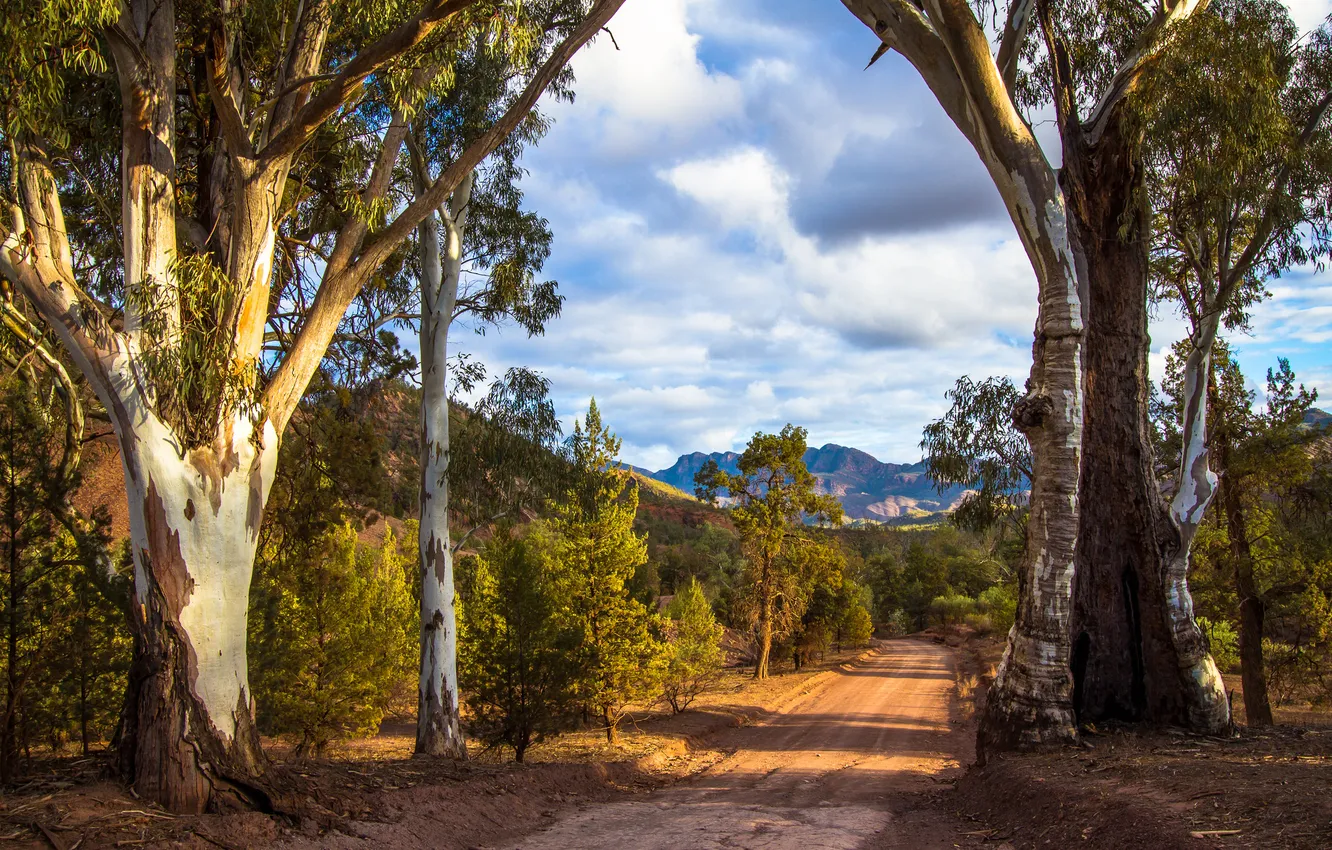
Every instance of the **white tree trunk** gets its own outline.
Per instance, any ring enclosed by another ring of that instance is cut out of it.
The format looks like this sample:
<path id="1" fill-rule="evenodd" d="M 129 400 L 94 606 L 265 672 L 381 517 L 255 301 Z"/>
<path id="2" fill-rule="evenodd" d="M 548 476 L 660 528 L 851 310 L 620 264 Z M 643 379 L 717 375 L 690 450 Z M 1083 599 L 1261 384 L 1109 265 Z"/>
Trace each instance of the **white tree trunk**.
<path id="1" fill-rule="evenodd" d="M 421 581 L 421 656 L 416 753 L 466 757 L 466 749 L 459 722 L 459 702 L 457 676 L 457 638 L 452 548 L 449 521 L 448 481 L 449 459 L 449 404 L 447 380 L 447 338 L 459 286 L 466 215 L 473 179 L 470 175 L 449 200 L 448 209 L 439 213 L 446 230 L 446 242 L 441 252 L 434 213 L 419 227 L 423 270 L 421 285 L 422 429 L 419 548 Z"/>
<path id="2" fill-rule="evenodd" d="M 978 743 L 978 754 L 983 760 L 988 750 L 1021 749 L 1076 740 L 1070 669 L 1070 604 L 1075 552 L 1079 527 L 1078 492 L 1080 477 L 1084 398 L 1081 357 L 1083 340 L 1082 303 L 1062 196 L 1055 194 L 1039 216 L 1033 206 L 1014 217 L 1039 222 L 1037 245 L 1040 299 L 1033 367 L 1026 394 L 1014 409 L 1014 420 L 1031 442 L 1034 468 L 1023 563 L 1020 568 L 1018 609 L 1005 652 L 988 695 Z"/>
<path id="3" fill-rule="evenodd" d="M 247 678 L 247 609 L 254 557 L 265 503 L 276 471 L 278 436 L 266 419 L 258 427 L 249 413 L 234 415 L 214 445 L 181 453 L 179 440 L 145 403 L 132 378 L 119 378 L 113 420 L 121 445 L 128 500 L 135 582 L 133 625 L 138 651 L 130 679 L 125 719 L 131 751 L 122 753 L 132 771 L 137 792 L 176 810 L 203 810 L 219 792 L 230 790 L 253 802 L 246 780 L 262 772 L 263 761 L 254 727 L 254 708 Z M 128 362 L 112 374 L 129 375 Z"/>
<path id="4" fill-rule="evenodd" d="M 1210 468 L 1207 434 L 1211 353 L 1219 327 L 1220 312 L 1214 309 L 1205 318 L 1184 366 L 1184 402 L 1180 466 L 1177 472 L 1177 491 L 1171 503 L 1171 514 L 1180 532 L 1180 546 L 1166 566 L 1166 593 L 1171 632 L 1180 653 L 1180 663 L 1186 686 L 1194 690 L 1188 702 L 1192 727 L 1198 729 L 1221 730 L 1229 724 L 1229 709 L 1220 672 L 1201 639 L 1194 616 L 1193 602 L 1187 580 L 1192 545 L 1205 512 L 1216 493 L 1218 478 Z"/>

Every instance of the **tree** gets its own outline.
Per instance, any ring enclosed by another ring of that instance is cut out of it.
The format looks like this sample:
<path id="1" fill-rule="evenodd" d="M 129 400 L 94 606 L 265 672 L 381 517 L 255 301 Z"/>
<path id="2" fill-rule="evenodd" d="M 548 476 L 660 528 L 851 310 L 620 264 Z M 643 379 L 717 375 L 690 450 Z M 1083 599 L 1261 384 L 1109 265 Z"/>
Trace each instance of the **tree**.
<path id="1" fill-rule="evenodd" d="M 620 442 L 603 423 L 594 399 L 583 422 L 576 423 L 567 446 L 575 483 L 553 507 L 552 529 L 559 535 L 559 563 L 566 591 L 568 621 L 581 631 L 576 659 L 579 672 L 575 687 L 580 702 L 600 713 L 609 744 L 616 744 L 618 725 L 630 704 L 657 697 L 664 649 L 651 630 L 652 616 L 643 604 L 629 595 L 626 585 L 639 565 L 646 561 L 646 540 L 632 532 L 639 498 L 627 471 L 620 468 L 617 459 Z"/>
<path id="2" fill-rule="evenodd" d="M 1184 570 L 1204 514 L 1218 491 L 1218 477 L 1212 470 L 1213 450 L 1230 453 L 1235 428 L 1241 428 L 1249 413 L 1234 406 L 1217 418 L 1208 411 L 1219 390 L 1214 380 L 1227 378 L 1235 367 L 1218 341 L 1218 330 L 1247 327 L 1249 307 L 1266 296 L 1265 281 L 1293 266 L 1325 258 L 1329 252 L 1326 190 L 1332 179 L 1332 137 L 1324 124 L 1332 99 L 1332 34 L 1325 25 L 1305 40 L 1296 30 L 1284 5 L 1263 0 L 1236 0 L 1217 4 L 1185 25 L 1142 98 L 1148 137 L 1148 187 L 1155 211 L 1152 272 L 1156 298 L 1176 303 L 1190 329 L 1178 389 L 1181 449 L 1175 471 L 1171 511 L 1183 539 L 1174 556 Z M 1238 470 L 1230 488 L 1220 487 L 1232 534 L 1242 611 L 1241 630 L 1246 718 L 1255 725 L 1272 722 L 1261 670 L 1261 603 L 1253 585 L 1243 525 Z M 1209 422 L 1226 431 L 1215 440 L 1208 438 Z M 1225 359 L 1214 369 L 1213 352 L 1222 352 Z M 1230 463 L 1216 457 L 1223 478 Z"/>
<path id="3" fill-rule="evenodd" d="M 518 322 L 531 336 L 544 332 L 545 324 L 559 314 L 562 300 L 553 281 L 535 281 L 550 251 L 551 234 L 545 220 L 523 210 L 517 161 L 525 145 L 537 142 L 549 123 L 534 110 L 477 171 L 470 172 L 444 204 L 417 227 L 421 270 L 419 309 L 422 368 L 420 573 L 421 577 L 421 668 L 416 752 L 466 757 L 457 711 L 456 639 L 449 493 L 450 471 L 448 336 L 451 325 L 470 315 L 479 329 L 508 320 Z M 550 47 L 537 42 L 525 57 L 497 54 L 479 38 L 465 56 L 467 85 L 450 88 L 439 108 L 424 112 L 407 137 L 414 191 L 418 197 L 429 190 L 436 164 L 442 172 L 499 119 L 515 96 L 512 83 Z M 578 20 L 567 16 L 569 0 L 553 0 L 527 10 L 550 31 L 568 31 Z M 552 83 L 557 97 L 572 99 L 567 72 Z M 465 517 L 483 522 L 496 512 L 510 513 L 514 505 L 491 506 L 485 517 Z M 531 475 L 531 469 L 515 468 L 510 472 L 494 468 L 491 475 Z M 492 467 L 503 466 L 509 455 L 488 458 Z M 552 410 L 548 435 L 558 435 Z"/>
<path id="4" fill-rule="evenodd" d="M 409 204 L 393 195 L 408 122 L 432 93 L 450 88 L 460 48 L 485 33 L 496 52 L 518 52 L 549 35 L 514 0 L 427 0 L 378 5 L 212 3 L 180 15 L 174 0 L 8 3 L 0 22 L 6 41 L 0 73 L 10 83 L 0 126 L 7 211 L 0 226 L 0 271 L 49 323 L 107 410 L 120 443 L 130 506 L 135 570 L 136 652 L 122 733 L 122 765 L 140 795 L 178 811 L 200 811 L 221 793 L 258 806 L 271 803 L 256 778 L 265 766 L 251 712 L 245 655 L 246 605 L 259 529 L 282 434 L 355 298 L 394 260 L 411 234 L 521 122 L 578 48 L 599 31 L 624 0 L 570 4 L 578 23 L 523 78 L 503 115 Z M 120 94 L 120 128 L 109 135 L 103 120 L 116 98 Z M 107 45 L 116 73 L 105 76 L 100 44 Z M 89 284 L 108 284 L 110 300 L 94 298 Z M 66 206 L 88 211 L 67 228 Z"/>
<path id="5" fill-rule="evenodd" d="M 411 677 L 414 641 L 414 601 L 409 581 L 410 559 L 399 552 L 397 540 L 390 527 L 378 549 L 359 544 L 357 530 L 347 522 L 323 534 L 304 560 L 283 559 L 285 570 L 260 569 L 253 597 L 268 608 L 253 619 L 252 632 L 256 660 L 255 691 L 259 728 L 268 734 L 295 734 L 297 757 L 322 757 L 331 742 L 376 733 L 395 696 L 400 696 Z M 263 552 L 262 560 L 275 558 L 276 553 Z"/>
<path id="6" fill-rule="evenodd" d="M 0 781 L 12 781 L 21 749 L 26 750 L 33 734 L 47 733 L 47 739 L 57 744 L 72 727 L 77 729 L 86 751 L 98 722 L 99 709 L 118 672 L 122 673 L 123 634 L 118 634 L 119 612 L 96 592 L 90 579 L 106 561 L 104 531 L 97 523 L 91 526 L 92 539 L 82 541 L 62 525 L 71 495 L 79 483 L 76 454 L 82 439 L 82 421 L 74 433 L 60 425 L 70 411 L 54 399 L 49 378 L 30 364 L 31 351 L 15 359 L 15 370 L 0 383 L 0 591 L 3 595 L 3 697 L 0 703 Z M 8 360 L 15 351 L 6 344 L 0 355 Z M 99 661 L 106 663 L 103 670 L 95 669 Z"/>
<path id="7" fill-rule="evenodd" d="M 977 11 L 961 0 L 930 0 L 919 7 L 903 0 L 842 0 L 882 43 L 875 58 L 893 48 L 912 64 L 981 158 L 1004 201 L 1037 276 L 1039 303 L 1031 377 L 1012 417 L 1031 445 L 1033 477 L 1015 628 L 987 703 L 978 738 L 980 757 L 994 750 L 1065 742 L 1074 739 L 1086 681 L 1105 691 L 1152 692 L 1134 705 L 1135 716 L 1210 731 L 1223 729 L 1229 717 L 1220 680 L 1191 614 L 1185 576 L 1161 558 L 1162 533 L 1169 549 L 1169 517 L 1155 490 L 1146 394 L 1146 219 L 1142 205 L 1139 135 L 1134 128 L 1127 102 L 1170 41 L 1173 25 L 1194 15 L 1205 3 L 1164 1 L 1151 11 L 1137 4 L 1063 4 L 1012 2 L 993 16 L 1003 21 L 993 56 Z M 1052 101 L 1061 143 L 1061 166 L 1057 173 L 1038 144 L 1023 110 Z M 1140 612 L 1137 630 L 1123 625 L 1129 610 Z M 1075 658 L 1072 635 L 1079 635 L 1081 658 Z M 1037 23 L 1042 42 L 1027 39 Z M 1098 720 L 1097 709 L 1081 716 Z"/>
<path id="8" fill-rule="evenodd" d="M 469 728 L 488 746 L 506 745 L 514 749 L 516 761 L 522 763 L 528 747 L 568 727 L 572 720 L 574 665 L 581 632 L 561 616 L 563 590 L 551 562 L 554 552 L 544 550 L 541 535 L 518 538 L 508 527 L 500 527 L 479 556 L 466 559 L 467 568 L 461 571 L 461 681 L 472 718 Z"/>
<path id="9" fill-rule="evenodd" d="M 963 375 L 945 396 L 953 404 L 944 416 L 925 427 L 921 447 L 925 451 L 926 474 L 940 491 L 952 486 L 975 488 L 964 496 L 951 516 L 952 522 L 965 529 L 980 531 L 996 526 L 1011 518 L 1020 520 L 1032 476 L 1031 454 L 1025 436 L 1013 426 L 1011 414 L 1021 395 L 1008 379 L 993 377 L 978 383 Z"/>
<path id="10" fill-rule="evenodd" d="M 710 604 L 696 578 L 691 578 L 689 582 L 677 591 L 666 612 L 667 663 L 663 679 L 664 697 L 674 713 L 681 713 L 699 696 L 715 686 L 721 671 L 723 657 L 720 642 L 725 630 L 716 620 Z"/>
<path id="11" fill-rule="evenodd" d="M 755 679 L 767 678 L 776 617 L 783 613 L 776 608 L 799 590 L 793 586 L 799 561 L 783 557 L 791 540 L 802 540 L 803 518 L 840 524 L 843 510 L 834 497 L 815 493 L 816 480 L 804 464 L 807 431 L 789 424 L 778 434 L 756 433 L 738 460 L 738 473 L 729 473 L 719 468 L 715 460 L 709 460 L 695 476 L 697 497 L 714 505 L 722 494 L 734 500 L 731 515 L 749 563 L 750 579 L 748 588 L 753 605 L 757 638 Z M 786 606 L 786 613 L 793 613 L 795 624 L 803 610 L 802 606 Z"/>
<path id="12" fill-rule="evenodd" d="M 1246 720 L 1253 727 L 1273 723 L 1264 655 L 1267 608 L 1315 584 L 1296 544 L 1286 532 L 1287 516 L 1298 504 L 1300 491 L 1313 475 L 1312 445 L 1320 435 L 1304 426 L 1305 417 L 1318 395 L 1297 384 L 1288 362 L 1280 359 L 1278 369 L 1268 371 L 1266 402 L 1261 412 L 1253 411 L 1254 396 L 1224 340 L 1217 338 L 1208 359 L 1207 452 L 1216 464 L 1219 516 L 1213 516 L 1218 546 L 1204 553 L 1203 561 L 1216 560 L 1232 587 L 1230 612 L 1238 623 L 1237 638 Z M 1193 348 L 1190 340 L 1181 341 L 1167 362 L 1167 380 L 1162 383 L 1171 402 L 1174 430 L 1188 430 L 1187 420 L 1178 417 L 1188 407 Z"/>

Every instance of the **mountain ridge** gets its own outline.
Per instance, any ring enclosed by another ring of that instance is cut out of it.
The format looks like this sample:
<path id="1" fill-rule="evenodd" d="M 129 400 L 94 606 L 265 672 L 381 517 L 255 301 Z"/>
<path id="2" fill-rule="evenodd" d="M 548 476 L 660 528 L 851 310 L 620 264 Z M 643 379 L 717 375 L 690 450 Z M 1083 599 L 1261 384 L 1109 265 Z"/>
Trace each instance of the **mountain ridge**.
<path id="1" fill-rule="evenodd" d="M 848 519 L 887 521 L 920 514 L 952 510 L 963 495 L 966 489 L 952 486 L 939 493 L 925 474 L 925 463 L 903 464 L 884 462 L 862 450 L 829 442 L 819 448 L 807 448 L 804 457 L 806 465 L 817 481 L 816 492 L 835 496 L 842 505 Z M 696 451 L 679 456 L 672 466 L 656 471 L 634 468 L 640 473 L 689 493 L 694 492 L 694 477 L 708 460 L 715 460 L 722 469 L 733 473 L 738 471 L 739 454 L 733 451 L 704 453 Z"/>

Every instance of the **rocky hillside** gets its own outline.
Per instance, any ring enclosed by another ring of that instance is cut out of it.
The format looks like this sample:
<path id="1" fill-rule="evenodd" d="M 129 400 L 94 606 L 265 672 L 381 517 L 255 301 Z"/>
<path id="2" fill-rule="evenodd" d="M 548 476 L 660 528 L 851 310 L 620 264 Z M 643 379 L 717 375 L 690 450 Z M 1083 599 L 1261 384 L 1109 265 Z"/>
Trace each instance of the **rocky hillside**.
<path id="1" fill-rule="evenodd" d="M 964 492 L 961 488 L 951 488 L 939 494 L 925 476 L 923 462 L 912 464 L 883 463 L 864 451 L 828 443 L 820 448 L 809 448 L 803 457 L 807 466 L 817 479 L 819 492 L 837 496 L 848 518 L 884 521 L 912 515 L 949 510 L 954 507 Z M 694 476 L 708 460 L 714 460 L 725 470 L 736 472 L 739 455 L 733 452 L 716 452 L 709 454 L 696 452 L 680 456 L 672 467 L 649 473 L 653 478 L 692 493 Z"/>

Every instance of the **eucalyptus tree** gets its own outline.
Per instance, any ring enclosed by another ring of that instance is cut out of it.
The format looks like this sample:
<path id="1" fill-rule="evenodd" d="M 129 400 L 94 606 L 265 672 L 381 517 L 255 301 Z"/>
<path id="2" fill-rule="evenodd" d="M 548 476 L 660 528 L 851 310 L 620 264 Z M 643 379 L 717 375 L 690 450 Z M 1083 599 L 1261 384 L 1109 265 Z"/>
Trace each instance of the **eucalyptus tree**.
<path id="1" fill-rule="evenodd" d="M 421 412 L 420 502 L 421 652 L 416 753 L 466 757 L 458 716 L 456 617 L 454 606 L 453 555 L 457 547 L 450 536 L 449 331 L 453 323 L 470 317 L 478 331 L 509 319 L 532 335 L 543 333 L 546 322 L 558 315 L 562 301 L 555 282 L 535 279 L 550 252 L 551 233 L 544 219 L 522 209 L 519 158 L 525 146 L 537 142 L 549 123 L 534 110 L 482 165 L 466 175 L 444 204 L 417 225 L 420 271 L 419 302 L 422 401 Z M 490 129 L 516 95 L 513 84 L 576 20 L 576 1 L 530 2 L 527 13 L 545 22 L 548 41 L 534 43 L 528 55 L 496 54 L 479 38 L 464 58 L 468 85 L 450 88 L 436 108 L 422 112 L 407 137 L 414 190 L 418 197 L 427 191 L 436 172 L 448 169 L 473 140 Z M 559 433 L 552 411 L 542 426 L 520 428 L 539 449 Z M 552 93 L 568 100 L 570 76 L 567 70 L 553 81 Z M 535 469 L 491 469 L 490 476 L 533 476 Z M 544 385 L 527 379 L 521 385 L 537 392 L 521 408 L 544 396 Z M 512 511 L 512 503 L 483 508 L 483 518 Z M 509 452 L 491 458 L 493 467 L 518 458 Z M 480 376 L 463 371 L 464 383 Z"/>
<path id="2" fill-rule="evenodd" d="M 721 469 L 715 460 L 709 460 L 695 476 L 696 493 L 701 500 L 714 504 L 723 495 L 734 502 L 730 513 L 750 565 L 750 593 L 753 600 L 758 644 L 754 678 L 767 678 L 778 605 L 792 592 L 792 567 L 800 567 L 800 559 L 782 558 L 784 551 L 807 541 L 799 534 L 804 518 L 840 524 L 843 510 L 834 496 L 816 494 L 816 480 L 804 462 L 807 431 L 788 423 L 779 434 L 755 434 L 738 460 L 735 474 Z"/>
<path id="3" fill-rule="evenodd" d="M 1030 449 L 1025 437 L 1013 427 L 1010 414 L 1021 396 L 1010 380 L 1002 377 L 992 377 L 978 383 L 963 375 L 945 395 L 953 403 L 945 415 L 925 426 L 921 447 L 925 451 L 926 474 L 940 491 L 951 486 L 972 487 L 955 509 L 951 518 L 959 527 L 979 532 L 1009 521 L 1022 522 L 1027 490 L 1033 475 Z"/>
<path id="4" fill-rule="evenodd" d="M 23 0 L 0 12 L 6 97 L 0 118 L 6 213 L 0 225 L 0 271 L 48 322 L 108 412 L 119 441 L 125 471 L 135 572 L 135 660 L 122 729 L 121 761 L 139 794 L 175 810 L 198 811 L 223 795 L 256 805 L 269 805 L 246 671 L 246 607 L 258 528 L 275 469 L 279 439 L 352 303 L 417 228 L 522 121 L 577 49 L 602 28 L 624 0 L 595 0 L 577 5 L 578 21 L 528 74 L 504 114 L 414 200 L 395 197 L 404 138 L 429 95 L 456 85 L 455 58 L 482 33 L 495 52 L 521 52 L 544 35 L 518 0 L 407 0 L 370 4 L 324 0 L 259 4 L 217 0 Z M 97 234 L 66 225 L 65 199 L 80 203 L 92 195 L 113 220 Z M 112 304 L 90 295 L 89 256 L 109 254 L 120 292 Z M 265 350 L 270 315 L 299 313 L 279 351 Z M 309 303 L 288 303 L 280 297 L 297 271 L 319 282 Z M 119 120 L 108 146 L 86 134 L 119 96 Z M 332 148 L 339 155 L 336 185 L 323 180 L 318 163 Z M 318 243 L 298 229 L 313 208 L 334 216 L 313 226 Z"/>
<path id="5" fill-rule="evenodd" d="M 910 62 L 982 160 L 999 192 L 1035 271 L 1040 296 L 1031 375 L 1012 416 L 1031 444 L 1033 475 L 1017 616 L 978 734 L 981 757 L 991 750 L 1074 740 L 1078 720 L 1114 716 L 1177 723 L 1208 732 L 1223 729 L 1230 718 L 1219 675 L 1193 620 L 1185 573 L 1162 553 L 1179 544 L 1154 478 L 1146 386 L 1147 215 L 1143 204 L 1140 133 L 1129 107 L 1130 98 L 1169 43 L 1176 25 L 1204 8 L 1207 0 L 1163 0 L 1151 6 L 1125 0 L 1109 3 L 1014 0 L 1006 5 L 960 0 L 842 0 L 882 43 L 875 58 L 891 48 Z M 1032 132 L 1030 111 L 1052 104 L 1060 139 L 1060 167 L 1056 170 Z M 992 54 L 984 22 L 997 23 L 997 49 Z M 1113 701 L 1117 694 L 1132 695 L 1126 705 Z"/>
<path id="6" fill-rule="evenodd" d="M 1298 384 L 1286 359 L 1267 373 L 1265 402 L 1260 410 L 1254 410 L 1255 393 L 1250 390 L 1226 340 L 1217 338 L 1208 361 L 1210 374 L 1206 376 L 1207 454 L 1216 467 L 1216 510 L 1209 519 L 1213 528 L 1225 530 L 1201 556 L 1203 565 L 1210 561 L 1232 590 L 1224 596 L 1235 601 L 1234 609 L 1214 613 L 1238 620 L 1239 655 L 1246 723 L 1251 726 L 1272 725 L 1273 717 L 1268 694 L 1264 644 L 1269 607 L 1288 602 L 1316 584 L 1308 559 L 1288 533 L 1292 520 L 1307 507 L 1301 503 L 1318 462 L 1319 429 L 1307 427 L 1306 417 L 1318 394 Z M 1181 415 L 1189 402 L 1190 383 L 1187 372 L 1194 360 L 1191 340 L 1179 340 L 1167 361 L 1162 388 L 1167 402 L 1162 430 L 1172 444 L 1182 446 L 1186 422 Z"/>
<path id="7" fill-rule="evenodd" d="M 1327 24 L 1302 38 L 1283 4 L 1266 0 L 1231 0 L 1219 3 L 1184 26 L 1141 98 L 1148 137 L 1147 184 L 1154 210 L 1152 277 L 1157 298 L 1175 304 L 1190 326 L 1182 369 L 1181 451 L 1175 475 L 1171 511 L 1183 539 L 1173 555 L 1183 569 L 1204 514 L 1218 490 L 1218 479 L 1212 468 L 1212 448 L 1229 454 L 1228 416 L 1222 419 L 1219 447 L 1209 435 L 1210 408 L 1217 393 L 1212 363 L 1220 329 L 1246 329 L 1251 305 L 1267 296 L 1265 282 L 1293 267 L 1326 259 L 1332 251 L 1328 218 L 1332 187 L 1332 130 L 1326 117 L 1332 105 L 1332 31 Z M 1240 639 L 1246 715 L 1250 723 L 1272 722 L 1262 670 L 1262 602 L 1246 566 L 1248 557 L 1235 556 L 1240 604 Z M 1226 498 L 1223 510 L 1237 516 L 1236 499 Z M 1236 540 L 1243 539 L 1242 522 L 1234 522 Z M 1238 479 L 1220 489 L 1238 489 Z"/>

